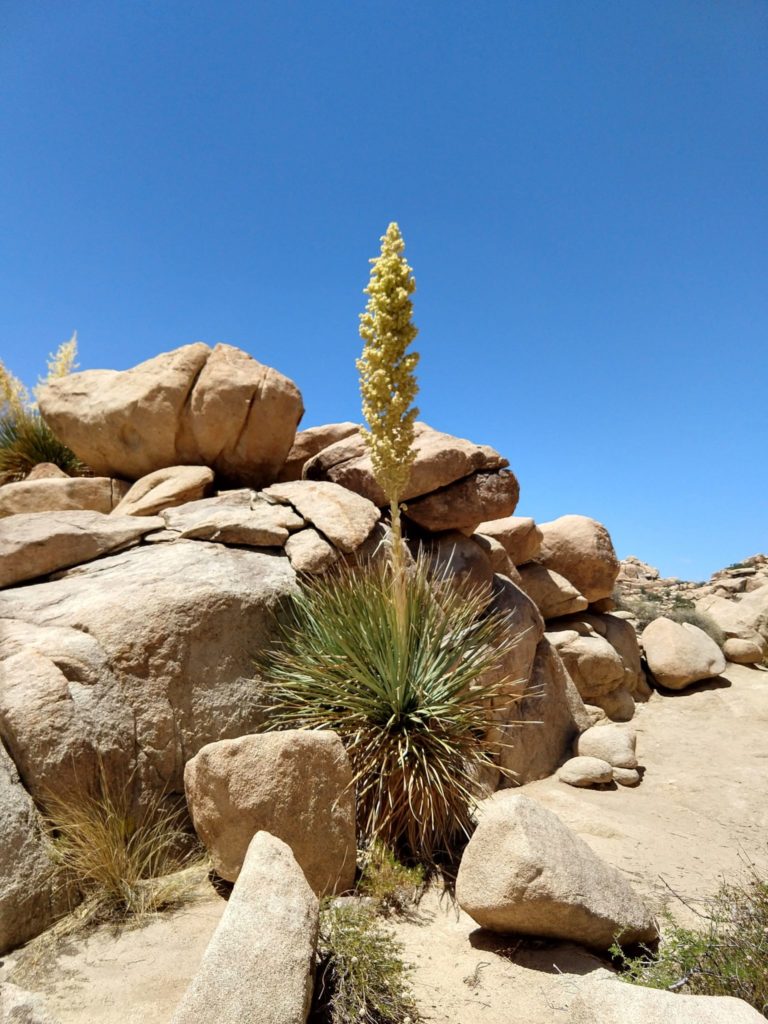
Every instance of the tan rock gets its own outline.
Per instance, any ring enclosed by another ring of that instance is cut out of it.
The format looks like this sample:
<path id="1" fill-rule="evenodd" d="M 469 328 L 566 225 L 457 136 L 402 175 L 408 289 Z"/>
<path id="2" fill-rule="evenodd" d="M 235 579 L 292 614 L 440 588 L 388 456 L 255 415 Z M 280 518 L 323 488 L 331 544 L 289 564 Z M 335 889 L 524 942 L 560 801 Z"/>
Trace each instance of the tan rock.
<path id="1" fill-rule="evenodd" d="M 658 683 L 670 689 L 682 689 L 695 682 L 720 675 L 726 668 L 725 657 L 716 643 L 702 630 L 688 623 L 677 623 L 663 616 L 652 621 L 642 632 L 641 639 L 649 668 Z"/>
<path id="2" fill-rule="evenodd" d="M 621 687 L 606 694 L 596 696 L 592 698 L 593 702 L 600 707 L 611 721 L 618 722 L 629 722 L 635 715 L 635 702 L 631 694 L 625 688 Z"/>
<path id="3" fill-rule="evenodd" d="M 582 635 L 572 628 L 569 620 L 563 628 L 555 629 L 553 624 L 549 624 L 547 636 L 556 647 L 571 677 L 583 699 L 589 703 L 595 703 L 595 698 L 602 697 L 622 687 L 625 676 L 624 665 L 620 656 L 608 641 L 597 633 Z"/>
<path id="4" fill-rule="evenodd" d="M 623 786 L 632 787 L 639 785 L 641 778 L 640 773 L 635 769 L 613 767 L 613 778 L 616 783 Z"/>
<path id="5" fill-rule="evenodd" d="M 136 547 L 71 570 L 58 579 L 0 591 L 0 740 L 13 758 L 31 794 L 40 801 L 49 792 L 69 794 L 77 783 L 87 785 L 96 780 L 100 762 L 111 784 L 119 785 L 132 776 L 136 794 L 182 791 L 184 762 L 210 741 L 255 732 L 264 720 L 253 659 L 275 639 L 275 613 L 295 587 L 295 575 L 286 557 L 274 553 L 180 540 L 175 543 Z"/>
<path id="6" fill-rule="evenodd" d="M 504 547 L 515 565 L 520 566 L 537 558 L 541 546 L 542 534 L 532 518 L 524 517 L 508 516 L 503 518 L 481 523 L 477 528 L 477 532 L 499 541 Z"/>
<path id="7" fill-rule="evenodd" d="M 567 760 L 558 771 L 558 780 L 574 787 L 586 788 L 598 785 L 605 785 L 612 782 L 614 769 L 606 762 L 597 758 L 586 756 L 577 756 Z"/>
<path id="8" fill-rule="evenodd" d="M 310 527 L 299 531 L 291 535 L 286 542 L 285 551 L 294 570 L 298 573 L 318 574 L 328 570 L 339 558 L 339 552 L 315 530 Z"/>
<path id="9" fill-rule="evenodd" d="M 599 723 L 586 730 L 577 739 L 575 749 L 577 755 L 599 758 L 607 762 L 614 768 L 636 769 L 638 763 L 636 753 L 636 732 L 631 726 L 613 723 Z"/>
<path id="10" fill-rule="evenodd" d="M 731 997 L 703 995 L 688 995 L 626 983 L 607 970 L 599 969 L 579 978 L 572 989 L 575 993 L 570 999 L 567 1014 L 568 1024 L 673 1024 L 760 1024 L 766 1019 L 743 1000 Z"/>
<path id="11" fill-rule="evenodd" d="M 738 600 L 729 599 L 715 595 L 708 595 L 695 602 L 696 610 L 712 619 L 721 630 L 727 639 L 733 638 L 747 640 L 759 645 L 763 651 L 764 655 L 768 654 L 768 626 L 763 630 L 759 614 L 754 614 L 750 604 L 753 599 L 751 593 Z"/>
<path id="12" fill-rule="evenodd" d="M 492 798 L 463 854 L 456 883 L 456 894 L 459 905 L 482 927 L 494 931 L 573 941 L 601 949 L 608 949 L 618 936 L 624 944 L 653 941 L 659 935 L 656 921 L 622 874 L 599 858 L 558 816 L 525 795 L 507 791 Z"/>
<path id="13" fill-rule="evenodd" d="M 285 463 L 277 478 L 278 482 L 284 482 L 302 479 L 303 468 L 307 461 L 331 445 L 353 435 L 359 435 L 360 426 L 352 422 L 343 422 L 324 425 L 299 431 L 296 436 Z"/>
<path id="14" fill-rule="evenodd" d="M 439 432 L 423 423 L 416 423 L 414 444 L 415 456 L 408 482 L 402 494 L 403 502 L 437 490 L 479 470 L 494 470 L 506 467 L 509 463 L 490 447 L 477 445 L 470 441 Z M 330 480 L 368 498 L 379 507 L 387 506 L 387 498 L 376 481 L 365 443 L 360 434 L 348 437 L 322 450 L 305 464 L 303 475 L 305 479 Z"/>
<path id="15" fill-rule="evenodd" d="M 37 992 L 30 992 L 8 982 L 0 982 L 0 1024 L 59 1024 L 59 1019 L 51 1014 L 42 995 Z"/>
<path id="16" fill-rule="evenodd" d="M 241 510 L 221 508 L 213 510 L 206 516 L 184 528 L 179 533 L 180 538 L 200 540 L 253 547 L 283 547 L 289 536 L 289 531 L 280 518 L 265 508 L 247 509 Z"/>
<path id="17" fill-rule="evenodd" d="M 127 515 L 142 516 L 155 515 L 168 508 L 181 505 L 194 500 L 202 499 L 213 484 L 214 474 L 212 470 L 203 466 L 173 466 L 158 470 L 143 477 L 134 484 L 115 508 L 115 513 Z"/>
<path id="18" fill-rule="evenodd" d="M 251 840 L 239 877 L 197 972 L 174 1014 L 171 1024 L 256 1024 L 305 1024 L 312 996 L 315 952 L 318 930 L 318 902 L 288 846 L 278 838 L 260 830 Z"/>
<path id="19" fill-rule="evenodd" d="M 37 463 L 25 477 L 25 481 L 31 481 L 43 479 L 69 478 L 68 474 L 54 463 Z"/>
<path id="20" fill-rule="evenodd" d="M 517 585 L 521 585 L 521 579 L 516 567 L 512 561 L 504 546 L 497 540 L 479 533 L 473 533 L 470 539 L 482 548 L 488 558 L 494 573 L 502 575 L 514 581 Z"/>
<path id="21" fill-rule="evenodd" d="M 490 517 L 509 515 L 515 510 L 519 496 L 519 485 L 513 473 L 508 470 L 490 472 L 478 472 L 423 497 L 413 499 L 406 504 L 406 517 L 423 529 L 432 532 L 459 529 L 474 532 L 480 522 Z"/>
<path id="22" fill-rule="evenodd" d="M 519 571 L 524 589 L 534 601 L 545 619 L 554 618 L 587 609 L 587 601 L 569 581 L 559 574 L 536 563 L 531 563 L 520 567 Z"/>
<path id="23" fill-rule="evenodd" d="M 274 484 L 262 491 L 262 495 L 270 501 L 291 504 L 304 519 L 311 523 L 338 549 L 348 553 L 357 549 L 368 537 L 379 519 L 379 510 L 373 502 L 337 484 L 325 481 L 302 480 Z"/>
<path id="24" fill-rule="evenodd" d="M 542 540 L 538 561 L 546 567 L 559 573 L 571 582 L 588 601 L 592 602 L 611 596 L 619 570 L 619 564 L 608 532 L 603 525 L 592 519 L 579 515 L 567 515 L 550 522 L 540 524 Z"/>
<path id="25" fill-rule="evenodd" d="M 292 381 L 232 346 L 195 343 L 160 355 L 126 371 L 92 370 L 70 374 L 45 385 L 40 394 L 40 410 L 56 435 L 98 474 L 136 480 L 158 469 L 180 465 L 210 466 L 222 480 L 260 487 L 275 480 L 290 450 L 303 409 L 300 393 Z"/>
<path id="26" fill-rule="evenodd" d="M 49 855 L 45 837 L 33 802 L 21 783 L 16 767 L 0 743 L 0 954 L 19 946 L 45 929 L 69 910 L 68 895 L 60 874 Z"/>
<path id="27" fill-rule="evenodd" d="M 583 703 L 556 650 L 546 639 L 540 639 L 536 648 L 532 669 L 521 700 L 507 713 L 508 723 L 502 734 L 499 764 L 506 774 L 501 785 L 519 785 L 550 776 L 562 761 L 575 736 L 590 725 Z"/>
<path id="28" fill-rule="evenodd" d="M 434 575 L 441 579 L 467 585 L 482 592 L 490 592 L 494 574 L 489 558 L 483 549 L 471 539 L 456 531 L 451 531 L 435 536 L 415 547 L 422 546 L 426 552 Z"/>
<path id="29" fill-rule="evenodd" d="M 760 663 L 763 659 L 763 647 L 755 640 L 743 639 L 731 637 L 725 640 L 722 651 L 727 661 L 739 664 L 753 664 Z"/>
<path id="30" fill-rule="evenodd" d="M 36 512 L 89 510 L 106 514 L 114 509 L 130 486 L 123 481 L 102 477 L 69 477 L 62 473 L 61 477 L 40 477 L 7 484 L 0 489 L 0 517 Z"/>
<path id="31" fill-rule="evenodd" d="M 41 512 L 8 516 L 0 521 L 0 587 L 7 587 L 16 583 L 48 575 L 55 571 L 87 562 L 113 551 L 121 550 L 139 542 L 143 535 L 164 525 L 162 520 L 148 517 L 140 520 L 130 517 L 116 516 L 90 511 L 64 511 L 60 512 Z"/>
<path id="32" fill-rule="evenodd" d="M 215 870 L 230 882 L 238 878 L 252 835 L 261 830 L 269 831 L 289 845 L 315 894 L 340 893 L 350 888 L 354 880 L 356 861 L 355 830 L 355 797 L 349 760 L 338 736 L 330 731 L 289 730 L 248 736 L 207 744 L 186 765 L 184 776 L 187 801 L 195 828 L 211 855 Z"/>

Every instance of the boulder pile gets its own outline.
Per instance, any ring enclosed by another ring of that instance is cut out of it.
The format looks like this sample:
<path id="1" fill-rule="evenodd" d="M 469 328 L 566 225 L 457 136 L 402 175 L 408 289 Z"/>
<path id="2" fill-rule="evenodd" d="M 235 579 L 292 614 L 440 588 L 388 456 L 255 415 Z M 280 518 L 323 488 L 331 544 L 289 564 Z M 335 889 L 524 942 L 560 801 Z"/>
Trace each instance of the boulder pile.
<path id="1" fill-rule="evenodd" d="M 288 843 L 316 894 L 345 889 L 354 873 L 354 827 L 348 764 L 329 736 L 306 745 L 307 736 L 256 736 L 266 716 L 254 684 L 254 660 L 273 640 L 276 617 L 303 574 L 322 573 L 336 563 L 374 556 L 388 533 L 386 504 L 357 425 L 339 422 L 296 432 L 304 407 L 295 383 L 231 346 L 194 343 L 124 371 L 85 371 L 52 382 L 40 394 L 40 411 L 55 432 L 96 475 L 74 480 L 53 472 L 0 487 L 0 752 L 10 755 L 2 777 L 10 794 L 0 824 L 0 952 L 32 936 L 62 912 L 54 879 L 42 857 L 37 804 L 105 775 L 107 782 L 129 787 L 138 806 L 152 793 L 187 794 L 191 814 L 224 878 L 239 878 L 252 835 L 263 830 Z M 412 550 L 423 549 L 439 571 L 485 586 L 492 607 L 508 612 L 520 641 L 498 669 L 507 684 L 493 711 L 495 725 L 485 740 L 494 760 L 477 786 L 480 794 L 547 776 L 576 754 L 564 771 L 571 785 L 639 782 L 633 732 L 625 724 L 651 692 L 635 631 L 625 615 L 613 612 L 612 595 L 620 566 L 605 526 L 591 518 L 571 514 L 543 524 L 516 514 L 520 486 L 505 457 L 488 447 L 417 424 L 416 455 L 405 492 L 405 531 Z M 692 657 L 706 675 L 722 671 L 722 659 L 684 630 L 691 654 L 680 661 L 677 637 L 644 636 L 646 662 L 665 686 L 686 686 Z M 745 592 L 727 623 L 733 657 L 747 659 L 751 645 L 768 645 L 768 587 Z M 321 857 L 297 843 L 292 828 L 334 836 Z M 631 935 L 649 936 L 651 925 L 615 891 Z M 309 818 L 297 809 L 310 777 L 324 781 Z M 593 870 L 575 850 L 572 886 Z M 598 935 L 589 918 L 573 929 L 587 941 Z M 591 916 L 617 923 L 600 904 Z M 567 904 L 553 891 L 553 908 Z"/>

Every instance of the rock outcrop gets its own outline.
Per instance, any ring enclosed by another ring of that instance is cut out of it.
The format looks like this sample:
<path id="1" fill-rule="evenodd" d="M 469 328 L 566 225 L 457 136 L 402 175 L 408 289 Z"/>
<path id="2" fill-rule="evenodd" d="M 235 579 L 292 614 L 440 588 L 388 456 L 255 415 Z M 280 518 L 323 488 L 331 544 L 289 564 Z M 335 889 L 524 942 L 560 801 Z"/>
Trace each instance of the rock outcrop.
<path id="1" fill-rule="evenodd" d="M 204 498 L 206 494 L 213 486 L 214 476 L 213 470 L 205 466 L 173 466 L 158 470 L 143 477 L 135 482 L 114 510 L 116 514 L 140 516 L 153 516 L 169 508 Z"/>
<path id="2" fill-rule="evenodd" d="M 539 524 L 542 535 L 541 548 L 536 561 L 565 577 L 591 603 L 611 596 L 619 570 L 619 565 L 610 536 L 604 526 L 593 519 L 579 515 L 565 515 L 553 521 Z"/>
<path id="3" fill-rule="evenodd" d="M 107 514 L 117 507 L 130 487 L 126 482 L 105 477 L 69 477 L 63 474 L 55 477 L 39 477 L 32 479 L 30 474 L 25 480 L 6 484 L 0 488 L 0 518 L 25 513 L 56 511 L 89 510 Z"/>

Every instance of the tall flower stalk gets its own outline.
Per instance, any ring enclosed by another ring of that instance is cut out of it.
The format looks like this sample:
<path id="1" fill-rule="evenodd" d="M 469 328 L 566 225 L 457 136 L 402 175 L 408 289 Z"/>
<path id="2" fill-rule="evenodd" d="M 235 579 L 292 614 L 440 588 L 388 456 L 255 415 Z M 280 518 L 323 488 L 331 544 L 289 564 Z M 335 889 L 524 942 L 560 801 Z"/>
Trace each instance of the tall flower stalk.
<path id="1" fill-rule="evenodd" d="M 381 254 L 370 261 L 372 265 L 369 284 L 365 291 L 369 298 L 365 312 L 360 317 L 360 334 L 364 342 L 362 356 L 357 360 L 364 416 L 369 428 L 361 430 L 371 457 L 374 474 L 387 499 L 390 509 L 391 531 L 391 562 L 393 571 L 396 605 L 401 609 L 404 605 L 404 556 L 401 519 L 401 501 L 414 459 L 414 423 L 419 411 L 413 404 L 418 388 L 414 372 L 419 359 L 418 353 L 407 351 L 418 332 L 412 321 L 412 295 L 416 286 L 412 271 L 404 255 L 405 244 L 397 223 L 391 222 L 381 240 Z"/>

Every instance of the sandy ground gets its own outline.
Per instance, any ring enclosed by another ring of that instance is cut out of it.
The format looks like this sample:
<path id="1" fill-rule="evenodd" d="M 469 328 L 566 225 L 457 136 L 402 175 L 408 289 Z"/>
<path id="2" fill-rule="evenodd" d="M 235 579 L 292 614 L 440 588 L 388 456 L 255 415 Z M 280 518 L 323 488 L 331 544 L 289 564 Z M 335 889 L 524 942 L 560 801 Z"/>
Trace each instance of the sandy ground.
<path id="1" fill-rule="evenodd" d="M 524 789 L 556 812 L 608 861 L 624 871 L 658 908 L 669 902 L 671 912 L 683 920 L 691 913 L 670 895 L 670 887 L 694 902 L 713 893 L 722 874 L 732 878 L 742 872 L 744 857 L 768 869 L 768 673 L 732 665 L 726 679 L 677 695 L 656 695 L 637 711 L 638 753 L 646 774 L 636 789 L 576 790 L 549 778 Z M 414 969 L 414 988 L 425 1019 L 436 1024 L 549 1024 L 568 1021 L 568 1004 L 581 976 L 603 965 L 599 959 L 576 946 L 500 938 L 482 932 L 449 901 L 430 894 L 422 901 L 416 921 L 396 923 L 395 930 Z M 70 944 L 21 984 L 44 992 L 51 1010 L 65 1024 L 166 1024 L 196 967 L 225 905 L 206 888 L 199 903 L 137 929 L 114 934 L 105 929 Z M 0 979 L 12 980 L 24 953 L 16 953 L 0 967 Z"/>

